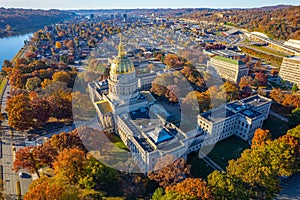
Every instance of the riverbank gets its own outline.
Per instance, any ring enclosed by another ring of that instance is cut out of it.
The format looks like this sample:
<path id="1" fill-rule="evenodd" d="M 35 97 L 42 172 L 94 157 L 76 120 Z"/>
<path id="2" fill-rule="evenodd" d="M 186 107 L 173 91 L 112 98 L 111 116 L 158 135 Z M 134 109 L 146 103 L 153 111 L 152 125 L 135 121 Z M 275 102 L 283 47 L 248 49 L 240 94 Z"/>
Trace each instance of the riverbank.
<path id="1" fill-rule="evenodd" d="M 2 75 L 0 78 L 0 97 L 2 101 L 3 94 L 5 90 L 8 83 L 8 79 L 7 76 Z M 23 57 L 22 56 L 22 54 L 23 56 L 27 48 L 26 43 L 14 56 L 10 61 L 11 61 L 11 63 L 15 64 L 17 58 Z"/>
<path id="2" fill-rule="evenodd" d="M 15 58 L 20 56 L 22 52 L 19 51 L 22 51 L 22 47 L 24 47 L 24 41 L 29 39 L 29 37 L 31 37 L 33 33 L 28 33 L 30 34 L 27 34 L 16 36 L 5 38 L 1 38 L 0 41 L 0 50 L 1 48 L 0 55 L 0 68 L 1 68 L 4 61 L 7 60 L 15 61 Z"/>

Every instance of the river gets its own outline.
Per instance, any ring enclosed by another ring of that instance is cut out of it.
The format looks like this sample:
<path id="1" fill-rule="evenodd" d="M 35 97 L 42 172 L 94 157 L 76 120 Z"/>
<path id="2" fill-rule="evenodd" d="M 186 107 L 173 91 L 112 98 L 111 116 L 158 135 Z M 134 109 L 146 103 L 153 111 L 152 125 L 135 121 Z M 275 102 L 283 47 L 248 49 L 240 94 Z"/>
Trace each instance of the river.
<path id="1" fill-rule="evenodd" d="M 4 60 L 9 60 L 13 58 L 15 54 L 17 54 L 20 49 L 24 46 L 24 40 L 30 39 L 28 38 L 33 35 L 30 33 L 28 34 L 21 35 L 9 37 L 4 38 L 0 38 L 0 69 L 1 71 Z"/>

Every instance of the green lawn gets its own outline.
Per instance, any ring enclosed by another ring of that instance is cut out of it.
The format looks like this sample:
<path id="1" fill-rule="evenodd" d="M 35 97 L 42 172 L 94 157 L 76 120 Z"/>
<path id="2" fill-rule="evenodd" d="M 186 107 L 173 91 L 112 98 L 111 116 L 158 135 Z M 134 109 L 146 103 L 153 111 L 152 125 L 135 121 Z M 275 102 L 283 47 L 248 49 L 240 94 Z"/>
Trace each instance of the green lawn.
<path id="1" fill-rule="evenodd" d="M 3 91 L 7 81 L 8 80 L 4 77 L 1 82 L 0 85 L 0 93 L 1 95 Z"/>
<path id="2" fill-rule="evenodd" d="M 207 166 L 205 162 L 201 159 L 198 156 L 198 152 L 192 152 L 192 153 L 188 155 L 187 162 L 187 163 L 192 165 L 191 172 L 191 174 L 195 177 L 205 178 L 214 170 L 209 166 Z"/>
<path id="3" fill-rule="evenodd" d="M 241 154 L 245 149 L 249 148 L 249 144 L 245 141 L 235 136 L 233 136 L 217 143 L 213 148 L 208 155 L 208 157 L 218 164 L 219 166 L 225 170 L 228 164 L 228 160 L 235 159 L 239 158 Z"/>
<path id="4" fill-rule="evenodd" d="M 273 139 L 275 139 L 285 134 L 289 128 L 287 123 L 276 118 L 271 116 L 270 115 L 268 119 L 264 121 L 262 129 L 269 129 L 272 134 Z"/>
<path id="5" fill-rule="evenodd" d="M 126 146 L 120 138 L 121 137 L 116 136 L 118 135 L 112 134 L 106 134 L 106 135 L 113 144 L 119 148 L 124 150 L 128 151 L 127 147 Z"/>
<path id="6" fill-rule="evenodd" d="M 233 136 L 217 143 L 212 149 L 208 155 L 209 158 L 211 159 L 216 163 L 222 168 L 223 168 L 225 171 L 229 160 L 239 158 L 243 150 L 250 148 L 247 142 L 235 136 Z M 207 166 L 205 162 L 201 159 L 199 158 L 197 153 L 192 153 L 188 156 L 188 160 L 187 162 L 192 165 L 191 174 L 196 177 L 206 178 L 208 174 L 210 174 L 213 170 L 211 167 Z"/>

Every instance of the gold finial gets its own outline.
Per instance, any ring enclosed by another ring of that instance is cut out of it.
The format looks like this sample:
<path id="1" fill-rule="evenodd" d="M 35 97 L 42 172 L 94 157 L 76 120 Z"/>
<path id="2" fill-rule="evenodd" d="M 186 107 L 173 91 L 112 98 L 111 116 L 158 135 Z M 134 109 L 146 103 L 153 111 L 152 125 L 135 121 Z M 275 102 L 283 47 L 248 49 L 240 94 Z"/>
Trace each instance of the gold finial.
<path id="1" fill-rule="evenodd" d="M 120 41 L 118 51 L 118 56 L 121 57 L 125 56 L 125 52 L 124 47 L 122 43 L 122 35 L 120 32 Z"/>

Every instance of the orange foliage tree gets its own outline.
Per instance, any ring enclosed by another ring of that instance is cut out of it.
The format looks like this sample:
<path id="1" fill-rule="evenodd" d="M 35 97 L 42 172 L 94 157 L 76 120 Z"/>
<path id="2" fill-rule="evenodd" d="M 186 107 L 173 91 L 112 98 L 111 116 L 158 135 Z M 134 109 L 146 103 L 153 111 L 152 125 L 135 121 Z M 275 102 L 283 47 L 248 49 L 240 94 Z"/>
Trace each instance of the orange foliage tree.
<path id="1" fill-rule="evenodd" d="M 72 149 L 65 149 L 61 152 L 59 154 L 56 158 L 56 160 L 53 164 L 53 166 L 55 174 L 62 175 L 68 179 L 72 184 L 77 184 L 80 179 L 83 173 L 84 173 L 84 169 L 86 158 L 84 151 L 74 148 Z"/>
<path id="2" fill-rule="evenodd" d="M 166 188 L 166 192 L 173 191 L 177 193 L 181 194 L 185 196 L 194 197 L 195 199 L 204 200 L 210 200 L 214 199 L 211 194 L 210 190 L 205 182 L 200 178 L 188 178 L 181 182 L 180 182 L 173 186 L 167 187 Z"/>
<path id="3" fill-rule="evenodd" d="M 269 142 L 267 141 L 271 141 L 271 137 L 272 137 L 270 132 L 268 131 L 270 130 L 264 130 L 259 128 L 259 129 L 256 130 L 252 139 L 252 143 L 251 148 L 260 148 L 266 144 Z"/>
<path id="4" fill-rule="evenodd" d="M 182 158 L 180 158 L 174 161 L 174 157 L 169 154 L 159 159 L 158 160 L 155 166 L 155 171 L 153 171 L 148 174 L 148 178 L 152 180 L 154 180 L 158 182 L 160 186 L 164 187 L 168 186 L 173 185 L 183 180 L 190 175 L 190 170 L 191 166 L 185 163 L 187 162 Z"/>

